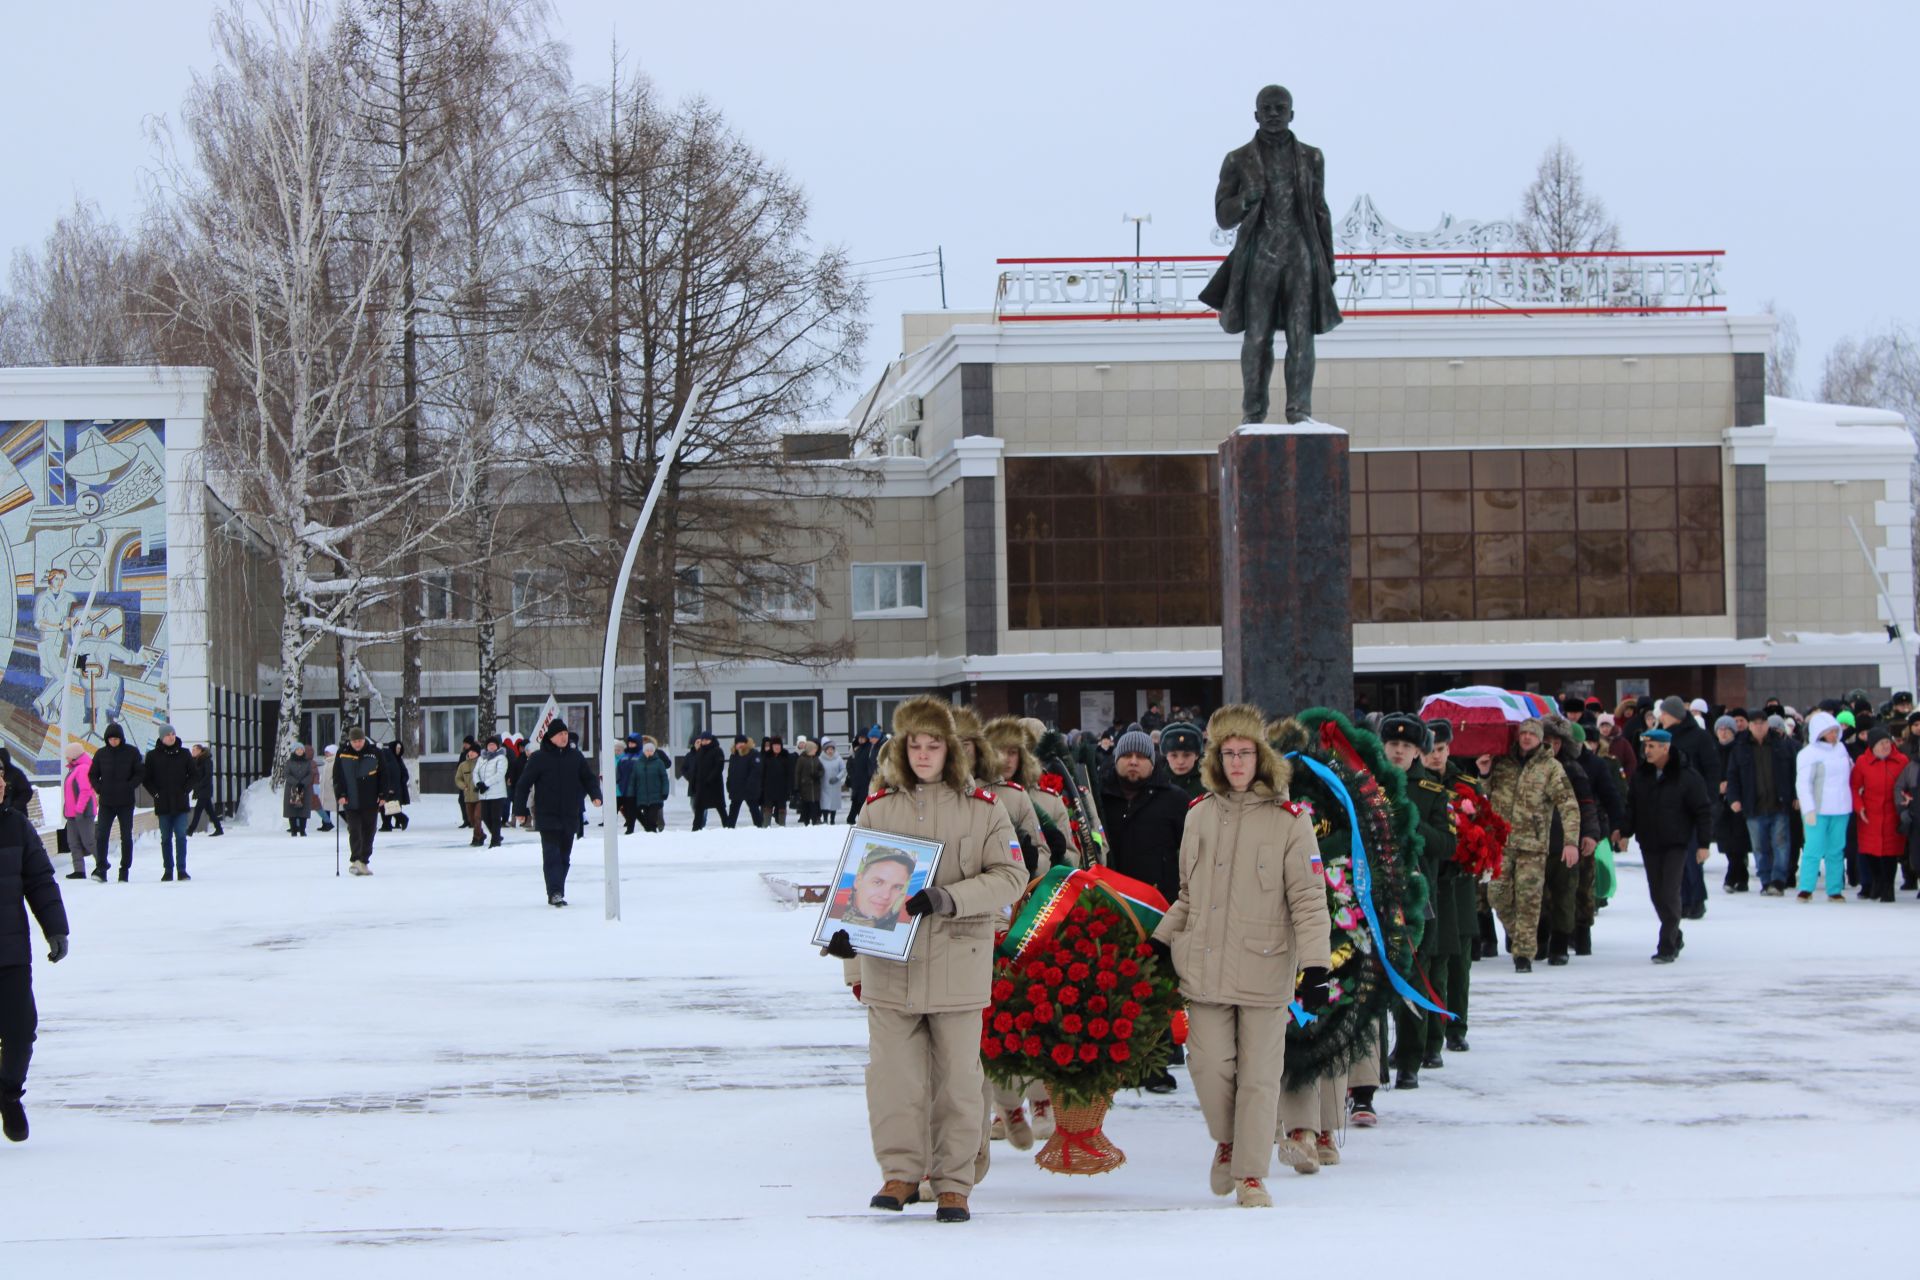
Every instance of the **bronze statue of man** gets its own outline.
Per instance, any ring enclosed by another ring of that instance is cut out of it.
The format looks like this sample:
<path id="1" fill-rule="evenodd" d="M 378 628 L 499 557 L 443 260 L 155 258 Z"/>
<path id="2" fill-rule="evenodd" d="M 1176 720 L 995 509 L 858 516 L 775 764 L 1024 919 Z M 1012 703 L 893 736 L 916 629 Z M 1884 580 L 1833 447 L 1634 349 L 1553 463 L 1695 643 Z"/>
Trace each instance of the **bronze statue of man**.
<path id="1" fill-rule="evenodd" d="M 1332 225 L 1324 190 L 1324 159 L 1321 151 L 1297 139 L 1290 128 L 1293 117 L 1291 93 L 1283 87 L 1269 84 L 1257 93 L 1255 139 L 1225 156 L 1215 196 L 1215 216 L 1220 228 L 1238 228 L 1232 251 L 1198 298 L 1217 311 L 1224 331 L 1242 334 L 1243 422 L 1266 421 L 1273 364 L 1273 340 L 1276 329 L 1285 330 L 1285 419 L 1292 424 L 1310 419 L 1315 336 L 1331 331 L 1342 319 L 1335 297 Z"/>

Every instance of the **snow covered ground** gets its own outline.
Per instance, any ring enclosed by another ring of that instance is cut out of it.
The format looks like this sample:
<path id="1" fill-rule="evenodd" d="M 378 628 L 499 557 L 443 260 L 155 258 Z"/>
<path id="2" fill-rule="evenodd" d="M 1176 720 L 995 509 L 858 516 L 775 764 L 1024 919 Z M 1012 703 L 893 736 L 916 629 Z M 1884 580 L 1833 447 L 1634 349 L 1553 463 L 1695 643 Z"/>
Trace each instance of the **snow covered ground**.
<path id="1" fill-rule="evenodd" d="M 987 1267 L 1127 1275 L 1137 1268 L 1278 1275 L 1298 1261 L 1328 1274 L 1407 1268 L 1424 1277 L 1494 1276 L 1913 1274 L 1920 1000 L 1914 979 L 1920 903 L 1831 905 L 1718 894 L 1675 967 L 1649 965 L 1655 927 L 1637 866 L 1599 923 L 1596 957 L 1519 978 L 1503 960 L 1476 966 L 1471 1046 L 1411 1093 L 1383 1093 L 1380 1129 L 1346 1135 L 1344 1164 L 1307 1179 L 1276 1168 L 1273 1212 L 1240 1211 L 1206 1193 L 1210 1145 L 1191 1094 L 1123 1097 L 1108 1125 L 1131 1163 L 1098 1180 L 1053 1177 L 1000 1143 L 969 1227 L 937 1228 L 924 1208 L 896 1217 L 864 1208 L 878 1183 L 863 1122 L 864 1019 L 830 963 L 806 945 L 815 909 L 779 910 L 759 873 L 823 879 L 843 834 L 837 829 L 688 833 L 625 839 L 624 923 L 603 923 L 597 829 L 579 846 L 567 910 L 544 904 L 537 839 L 523 833 L 495 852 L 467 849 L 446 797 L 416 807 L 413 831 L 379 838 L 371 879 L 335 878 L 332 836 L 292 840 L 265 827 L 192 842 L 191 884 L 160 884 L 154 838 L 143 840 L 131 885 L 61 882 L 74 921 L 72 958 L 36 969 L 43 1023 L 28 1100 L 35 1133 L 24 1147 L 0 1146 L 0 1257 L 9 1276 L 135 1276 L 853 1275 L 876 1261 L 910 1275 L 979 1277 Z"/>

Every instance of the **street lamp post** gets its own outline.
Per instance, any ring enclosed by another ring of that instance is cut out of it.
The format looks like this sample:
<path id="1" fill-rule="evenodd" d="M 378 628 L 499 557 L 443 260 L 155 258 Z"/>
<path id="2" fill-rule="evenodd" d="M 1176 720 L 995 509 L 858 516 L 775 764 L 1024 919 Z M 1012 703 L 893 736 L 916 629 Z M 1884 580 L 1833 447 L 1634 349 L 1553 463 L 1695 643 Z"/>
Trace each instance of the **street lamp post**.
<path id="1" fill-rule="evenodd" d="M 702 382 L 692 388 L 671 433 L 664 458 L 659 461 L 649 492 L 633 529 L 611 596 L 604 643 L 600 701 L 603 738 L 600 760 L 603 797 L 610 786 L 617 800 L 617 759 L 613 714 L 618 636 L 629 581 L 643 539 L 667 477 L 698 406 L 705 397 L 709 386 Z M 606 918 L 611 921 L 620 919 L 619 855 L 618 846 L 620 826 L 615 813 L 603 813 Z"/>

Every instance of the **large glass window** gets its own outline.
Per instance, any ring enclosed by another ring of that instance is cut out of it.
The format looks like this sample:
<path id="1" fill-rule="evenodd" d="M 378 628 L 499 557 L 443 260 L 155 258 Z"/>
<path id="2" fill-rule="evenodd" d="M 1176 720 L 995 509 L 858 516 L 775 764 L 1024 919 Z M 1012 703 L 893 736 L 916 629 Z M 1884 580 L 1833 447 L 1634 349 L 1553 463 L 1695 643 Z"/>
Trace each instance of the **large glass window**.
<path id="1" fill-rule="evenodd" d="M 425 713 L 427 734 L 426 755 L 443 757 L 456 755 L 465 737 L 479 737 L 477 708 L 470 706 L 428 707 Z"/>
<path id="2" fill-rule="evenodd" d="M 858 564 L 852 565 L 852 614 L 856 618 L 924 617 L 926 613 L 925 563 Z"/>
<path id="3" fill-rule="evenodd" d="M 770 736 L 779 736 L 790 750 L 795 746 L 799 737 L 817 738 L 818 706 L 814 697 L 784 698 L 758 697 L 742 697 L 738 702 L 740 732 L 756 743 L 761 739 Z"/>
<path id="4" fill-rule="evenodd" d="M 770 564 L 750 566 L 745 570 L 742 599 L 744 611 L 751 617 L 767 620 L 786 621 L 812 620 L 815 616 L 816 568 L 813 564 L 791 566 Z"/>
<path id="5" fill-rule="evenodd" d="M 1007 552 L 1009 624 L 1013 630 L 1219 625 L 1218 460 L 1212 455 L 1129 455 L 1007 459 Z"/>
<path id="6" fill-rule="evenodd" d="M 900 694 L 856 695 L 853 700 L 854 720 L 850 736 L 857 741 L 872 726 L 877 725 L 881 727 L 883 735 L 891 735 L 893 715 L 901 703 L 915 695 L 911 693 Z"/>
<path id="7" fill-rule="evenodd" d="M 1714 447 L 1355 453 L 1352 458 L 1353 609 L 1355 622 L 1386 622 L 1708 616 L 1725 612 L 1720 449 Z"/>

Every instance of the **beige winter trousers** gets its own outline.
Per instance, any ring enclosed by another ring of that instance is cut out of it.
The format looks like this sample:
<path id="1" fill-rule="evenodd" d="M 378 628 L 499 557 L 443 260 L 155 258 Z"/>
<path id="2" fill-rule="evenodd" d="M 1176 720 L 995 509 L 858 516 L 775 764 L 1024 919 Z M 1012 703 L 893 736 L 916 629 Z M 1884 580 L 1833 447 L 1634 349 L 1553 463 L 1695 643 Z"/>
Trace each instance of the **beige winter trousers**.
<path id="1" fill-rule="evenodd" d="M 1213 1140 L 1234 1144 L 1230 1172 L 1235 1179 L 1269 1177 L 1280 1098 L 1288 1015 L 1286 1009 L 1195 1003 L 1189 1005 L 1188 1071 Z"/>
<path id="2" fill-rule="evenodd" d="M 924 1176 L 931 1179 L 935 1193 L 969 1194 L 975 1182 L 975 1160 L 982 1142 L 985 1081 L 979 1058 L 980 1014 L 976 1011 L 922 1015 L 869 1006 L 869 1063 L 865 1080 L 873 1151 L 885 1179 L 917 1183 Z"/>
<path id="3" fill-rule="evenodd" d="M 1303 1129 L 1318 1133 L 1333 1134 L 1343 1126 L 1345 1118 L 1345 1102 L 1349 1081 L 1347 1072 L 1336 1076 L 1324 1077 L 1315 1085 L 1302 1089 L 1286 1089 L 1281 1096 L 1276 1137 L 1282 1140 L 1294 1130 Z"/>

